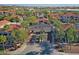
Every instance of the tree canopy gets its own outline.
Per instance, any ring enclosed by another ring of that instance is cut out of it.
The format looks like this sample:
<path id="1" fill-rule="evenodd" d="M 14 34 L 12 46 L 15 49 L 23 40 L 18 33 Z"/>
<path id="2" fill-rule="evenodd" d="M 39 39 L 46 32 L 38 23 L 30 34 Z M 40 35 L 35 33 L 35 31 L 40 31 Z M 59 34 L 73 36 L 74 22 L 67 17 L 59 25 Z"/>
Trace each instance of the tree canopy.
<path id="1" fill-rule="evenodd" d="M 75 41 L 77 36 L 76 31 L 76 29 L 72 27 L 73 28 L 70 28 L 67 32 L 67 37 L 69 41 L 70 42 Z"/>

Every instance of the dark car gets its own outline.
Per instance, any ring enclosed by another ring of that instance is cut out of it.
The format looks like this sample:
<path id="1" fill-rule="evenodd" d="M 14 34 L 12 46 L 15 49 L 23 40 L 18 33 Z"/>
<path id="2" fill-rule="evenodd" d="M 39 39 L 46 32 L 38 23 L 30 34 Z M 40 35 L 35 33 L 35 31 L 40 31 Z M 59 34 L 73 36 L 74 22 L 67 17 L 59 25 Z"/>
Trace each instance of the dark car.
<path id="1" fill-rule="evenodd" d="M 38 52 L 33 51 L 26 53 L 26 55 L 36 55 L 40 53 Z"/>

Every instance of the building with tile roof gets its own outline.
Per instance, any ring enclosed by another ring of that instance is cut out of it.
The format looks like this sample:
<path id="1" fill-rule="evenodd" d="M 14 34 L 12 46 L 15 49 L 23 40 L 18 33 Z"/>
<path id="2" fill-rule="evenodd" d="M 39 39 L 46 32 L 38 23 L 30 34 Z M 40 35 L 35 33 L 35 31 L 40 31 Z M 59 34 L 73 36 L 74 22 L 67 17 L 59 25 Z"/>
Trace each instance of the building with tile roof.
<path id="1" fill-rule="evenodd" d="M 39 24 L 31 26 L 28 28 L 34 32 L 38 32 L 42 31 L 49 32 L 51 31 L 51 27 L 53 27 L 49 25 L 44 23 L 39 23 Z"/>
<path id="2" fill-rule="evenodd" d="M 69 13 L 65 13 L 65 14 L 60 16 L 60 20 L 65 23 L 70 22 L 73 20 L 78 21 L 79 19 L 79 14 L 71 13 L 73 12 L 67 12 Z"/>
<path id="3" fill-rule="evenodd" d="M 48 19 L 43 17 L 44 18 L 39 18 L 38 17 L 37 22 L 48 22 Z"/>
<path id="4" fill-rule="evenodd" d="M 6 25 L 10 25 L 11 23 L 11 22 L 7 20 L 3 20 L 1 21 L 0 22 L 0 28 L 2 28 Z"/>
<path id="5" fill-rule="evenodd" d="M 6 32 L 10 32 L 16 29 L 22 28 L 21 27 L 21 25 L 15 24 L 10 24 L 9 27 L 8 31 L 7 29 Z"/>
<path id="6" fill-rule="evenodd" d="M 74 25 L 70 23 L 62 23 L 62 26 L 64 30 L 65 31 L 72 27 Z"/>

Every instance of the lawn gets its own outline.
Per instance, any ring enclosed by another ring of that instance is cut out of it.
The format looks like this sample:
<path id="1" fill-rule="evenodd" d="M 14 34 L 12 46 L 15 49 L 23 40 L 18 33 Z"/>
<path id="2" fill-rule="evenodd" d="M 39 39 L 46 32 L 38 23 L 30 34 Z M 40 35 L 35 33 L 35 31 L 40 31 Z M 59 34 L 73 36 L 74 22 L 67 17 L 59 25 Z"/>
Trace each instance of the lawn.
<path id="1" fill-rule="evenodd" d="M 5 54 L 3 52 L 5 51 L 2 49 L 0 49 L 0 55 Z"/>

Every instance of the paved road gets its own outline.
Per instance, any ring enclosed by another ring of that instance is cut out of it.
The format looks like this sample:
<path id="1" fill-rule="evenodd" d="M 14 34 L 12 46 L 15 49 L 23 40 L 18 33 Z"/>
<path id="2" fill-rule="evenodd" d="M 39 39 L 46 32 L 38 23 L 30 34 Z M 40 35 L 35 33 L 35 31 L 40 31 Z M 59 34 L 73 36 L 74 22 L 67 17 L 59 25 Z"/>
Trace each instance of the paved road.
<path id="1" fill-rule="evenodd" d="M 35 45 L 27 45 L 27 46 L 21 54 L 24 55 L 29 52 L 33 51 L 38 52 L 40 52 L 41 49 L 38 44 L 33 44 Z"/>
<path id="2" fill-rule="evenodd" d="M 31 44 L 26 45 L 28 44 L 23 44 L 20 49 L 19 47 L 17 50 L 13 51 L 7 51 L 7 54 L 12 55 L 24 55 L 29 52 L 32 51 L 40 52 L 41 49 L 38 44 L 30 45 Z"/>
<path id="3" fill-rule="evenodd" d="M 33 51 L 37 52 L 41 52 L 41 49 L 38 44 L 33 44 L 35 45 L 26 44 L 26 43 L 22 45 L 22 47 L 14 51 L 9 52 L 6 54 L 15 55 L 25 55 L 25 54 L 30 52 Z M 50 54 L 53 55 L 69 55 L 71 54 L 59 52 L 58 51 L 54 49 L 52 53 Z"/>
<path id="4" fill-rule="evenodd" d="M 22 55 L 24 55 L 29 52 L 33 51 L 37 52 L 41 52 L 42 49 L 40 48 L 38 44 L 33 44 L 35 45 L 27 45 L 27 46 L 21 54 Z M 58 51 L 54 49 L 52 53 L 50 54 L 53 55 L 68 55 L 68 53 L 58 52 Z"/>

